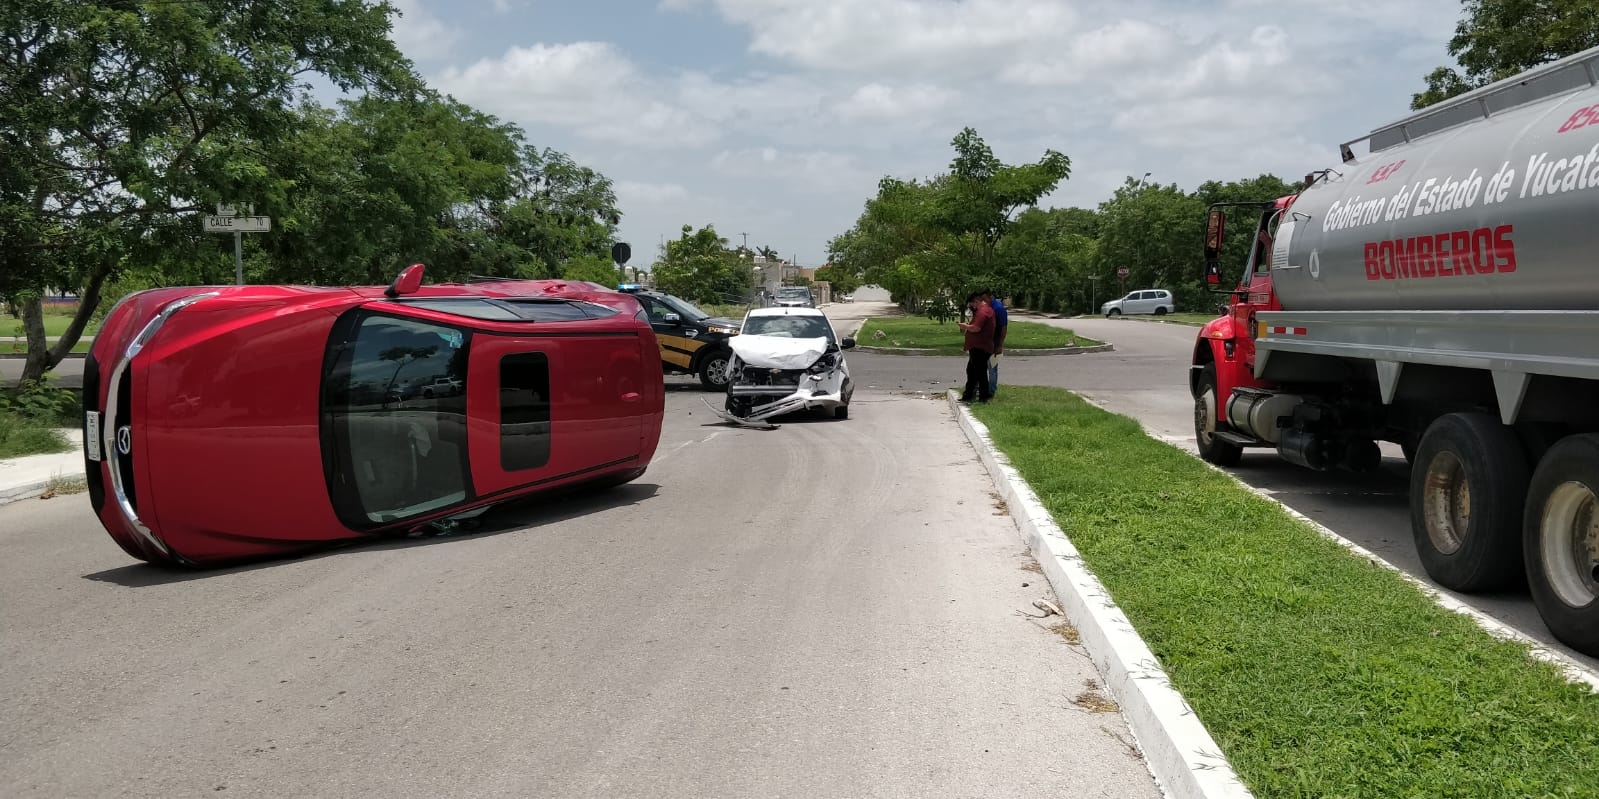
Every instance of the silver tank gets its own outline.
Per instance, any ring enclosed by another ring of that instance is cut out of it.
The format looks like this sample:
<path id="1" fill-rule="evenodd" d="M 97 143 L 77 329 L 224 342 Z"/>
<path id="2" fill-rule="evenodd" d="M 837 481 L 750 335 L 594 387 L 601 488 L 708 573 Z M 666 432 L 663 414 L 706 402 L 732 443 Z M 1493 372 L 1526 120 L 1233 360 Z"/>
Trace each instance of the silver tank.
<path id="1" fill-rule="evenodd" d="M 1557 62 L 1564 70 L 1543 69 L 1535 81 L 1520 75 L 1371 134 L 1373 153 L 1342 165 L 1297 197 L 1278 230 L 1271 262 L 1274 288 L 1286 310 L 1599 310 L 1599 89 L 1587 81 L 1589 67 L 1599 74 L 1598 49 Z"/>

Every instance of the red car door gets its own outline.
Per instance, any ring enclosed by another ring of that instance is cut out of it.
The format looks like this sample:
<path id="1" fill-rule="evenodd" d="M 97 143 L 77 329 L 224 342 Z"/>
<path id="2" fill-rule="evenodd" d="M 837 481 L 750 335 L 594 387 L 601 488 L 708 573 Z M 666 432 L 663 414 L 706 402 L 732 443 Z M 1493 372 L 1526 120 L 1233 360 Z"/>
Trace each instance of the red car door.
<path id="1" fill-rule="evenodd" d="M 467 382 L 470 455 L 474 484 L 479 497 L 535 483 L 557 480 L 639 459 L 646 386 L 639 385 L 642 364 L 636 334 L 562 332 L 558 335 L 509 335 L 479 331 L 472 339 Z"/>

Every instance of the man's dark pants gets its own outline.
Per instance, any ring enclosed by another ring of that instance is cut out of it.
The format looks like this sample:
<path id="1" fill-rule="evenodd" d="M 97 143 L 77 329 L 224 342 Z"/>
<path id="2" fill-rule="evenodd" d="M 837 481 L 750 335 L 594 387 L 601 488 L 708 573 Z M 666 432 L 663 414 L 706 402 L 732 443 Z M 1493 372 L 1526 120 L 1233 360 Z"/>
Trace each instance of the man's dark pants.
<path id="1" fill-rule="evenodd" d="M 992 393 L 988 378 L 988 363 L 991 353 L 987 351 L 975 348 L 968 351 L 968 363 L 966 369 L 966 383 L 961 396 L 962 401 L 971 401 L 975 399 L 981 401 L 986 401 L 991 398 Z"/>

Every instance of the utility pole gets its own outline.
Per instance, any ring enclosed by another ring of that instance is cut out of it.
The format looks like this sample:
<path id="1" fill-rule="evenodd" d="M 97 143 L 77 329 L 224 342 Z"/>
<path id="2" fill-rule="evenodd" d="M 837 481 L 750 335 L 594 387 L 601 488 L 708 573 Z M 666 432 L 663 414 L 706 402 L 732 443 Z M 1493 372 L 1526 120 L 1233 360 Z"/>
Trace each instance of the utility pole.
<path id="1" fill-rule="evenodd" d="M 743 238 L 743 250 L 748 251 L 747 241 L 748 239 L 748 233 L 739 233 Z"/>

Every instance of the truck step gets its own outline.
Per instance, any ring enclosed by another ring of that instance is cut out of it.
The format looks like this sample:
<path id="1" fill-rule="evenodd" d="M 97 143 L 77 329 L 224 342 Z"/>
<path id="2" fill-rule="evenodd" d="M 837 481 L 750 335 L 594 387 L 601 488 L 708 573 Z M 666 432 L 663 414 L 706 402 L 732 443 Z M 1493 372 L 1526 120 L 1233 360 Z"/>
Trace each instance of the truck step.
<path id="1" fill-rule="evenodd" d="M 1267 442 L 1261 441 L 1253 437 L 1230 431 L 1217 431 L 1213 435 L 1216 439 L 1239 446 L 1249 447 L 1268 446 Z"/>

